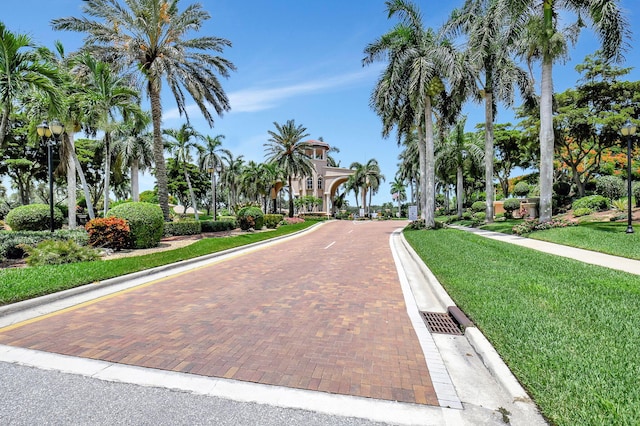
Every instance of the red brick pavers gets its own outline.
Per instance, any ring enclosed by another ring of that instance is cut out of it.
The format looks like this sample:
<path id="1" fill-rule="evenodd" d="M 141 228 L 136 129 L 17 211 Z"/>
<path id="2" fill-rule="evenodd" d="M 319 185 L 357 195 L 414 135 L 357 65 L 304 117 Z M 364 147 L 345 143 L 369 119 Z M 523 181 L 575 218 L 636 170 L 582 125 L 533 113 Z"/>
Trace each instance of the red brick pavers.
<path id="1" fill-rule="evenodd" d="M 274 385 L 422 404 L 438 405 L 424 357 L 408 317 L 389 243 L 389 235 L 399 224 L 391 221 L 363 222 L 333 221 L 299 237 L 121 292 L 34 320 L 0 329 L 0 343 L 56 353 L 146 367 Z"/>

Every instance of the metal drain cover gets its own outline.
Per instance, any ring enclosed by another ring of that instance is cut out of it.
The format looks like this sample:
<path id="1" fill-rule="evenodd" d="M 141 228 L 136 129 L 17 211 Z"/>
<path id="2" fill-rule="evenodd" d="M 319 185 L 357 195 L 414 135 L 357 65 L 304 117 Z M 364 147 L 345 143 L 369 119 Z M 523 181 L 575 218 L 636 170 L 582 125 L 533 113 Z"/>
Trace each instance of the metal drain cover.
<path id="1" fill-rule="evenodd" d="M 463 334 L 458 323 L 453 319 L 449 313 L 431 312 L 421 312 L 421 315 L 430 332 L 434 333 L 456 335 L 461 335 Z"/>

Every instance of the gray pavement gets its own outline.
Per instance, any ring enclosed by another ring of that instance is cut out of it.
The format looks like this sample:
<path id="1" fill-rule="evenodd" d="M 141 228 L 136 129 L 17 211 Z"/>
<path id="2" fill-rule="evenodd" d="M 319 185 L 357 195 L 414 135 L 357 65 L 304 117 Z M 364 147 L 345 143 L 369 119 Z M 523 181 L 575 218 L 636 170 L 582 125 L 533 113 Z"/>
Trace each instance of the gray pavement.
<path id="1" fill-rule="evenodd" d="M 0 424 L 195 424 L 274 425 L 279 424 L 334 425 L 389 424 L 414 425 L 450 425 L 503 424 L 507 420 L 513 425 L 546 424 L 536 407 L 486 339 L 475 327 L 467 328 L 464 336 L 425 333 L 425 325 L 415 318 L 418 311 L 444 312 L 454 303 L 407 243 L 400 232 L 394 232 L 389 240 L 403 290 L 408 313 L 418 333 L 426 359 L 440 359 L 441 367 L 430 366 L 430 372 L 448 377 L 453 388 L 451 392 L 461 404 L 458 408 L 427 406 L 271 386 L 141 368 L 4 346 L 0 346 L 0 380 L 3 385 L 0 406 Z M 69 291 L 64 296 L 51 296 L 0 309 L 0 328 L 107 294 L 197 267 L 214 259 L 219 262 L 225 256 L 239 256 L 242 251 L 137 275 L 129 279 L 121 278 L 95 286 L 90 291 L 86 288 Z"/>

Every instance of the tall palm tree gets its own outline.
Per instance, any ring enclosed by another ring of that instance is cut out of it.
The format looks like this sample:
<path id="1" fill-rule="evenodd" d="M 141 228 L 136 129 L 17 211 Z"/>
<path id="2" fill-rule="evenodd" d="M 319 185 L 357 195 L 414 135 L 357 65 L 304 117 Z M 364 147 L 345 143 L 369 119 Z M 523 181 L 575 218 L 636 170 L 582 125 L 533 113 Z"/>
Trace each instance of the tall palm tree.
<path id="1" fill-rule="evenodd" d="M 273 122 L 276 131 L 268 130 L 270 137 L 267 143 L 264 144 L 268 162 L 276 164 L 283 169 L 287 177 L 289 188 L 289 217 L 293 217 L 294 209 L 292 189 L 293 176 L 299 177 L 312 175 L 313 171 L 313 166 L 309 156 L 304 152 L 309 146 L 301 140 L 310 134 L 305 133 L 307 129 L 301 125 L 296 125 L 294 120 L 289 120 L 283 125 Z"/>
<path id="2" fill-rule="evenodd" d="M 378 59 L 387 59 L 389 64 L 379 80 L 372 94 L 371 105 L 381 117 L 383 124 L 383 136 L 387 136 L 395 126 L 398 131 L 398 138 L 414 129 L 418 130 L 419 142 L 420 178 L 422 213 L 426 226 L 431 228 L 435 226 L 435 174 L 434 151 L 433 110 L 434 99 L 445 90 L 443 82 L 447 78 L 455 85 L 462 80 L 463 69 L 453 45 L 430 28 L 424 29 L 422 18 L 415 4 L 404 0 L 386 0 L 388 17 L 399 16 L 401 20 L 391 31 L 367 46 L 363 63 L 367 65 Z"/>
<path id="3" fill-rule="evenodd" d="M 441 163 L 444 169 L 450 170 L 455 169 L 456 173 L 456 188 L 457 210 L 458 217 L 462 218 L 464 195 L 464 172 L 465 162 L 470 160 L 478 165 L 484 157 L 484 153 L 474 138 L 476 134 L 465 134 L 464 130 L 466 118 L 458 122 L 452 130 L 449 136 L 439 148 L 436 158 L 436 163 Z"/>
<path id="4" fill-rule="evenodd" d="M 189 190 L 191 200 L 195 213 L 195 219 L 199 220 L 197 201 L 193 189 L 187 168 L 187 164 L 193 160 L 191 153 L 194 150 L 200 152 L 201 147 L 198 143 L 198 140 L 204 138 L 201 134 L 194 130 L 193 127 L 185 123 L 178 129 L 164 129 L 163 134 L 170 137 L 172 140 L 167 141 L 166 145 L 169 152 L 173 154 L 178 165 L 182 167 L 184 176 Z"/>
<path id="5" fill-rule="evenodd" d="M 390 191 L 393 197 L 394 196 L 398 203 L 398 217 L 400 217 L 401 205 L 402 201 L 406 201 L 406 186 L 403 180 L 396 175 L 395 179 L 391 182 L 390 187 L 391 185 Z"/>
<path id="6" fill-rule="evenodd" d="M 17 34 L 8 30 L 4 23 L 0 22 L 0 147 L 3 146 L 5 137 L 10 127 L 10 116 L 13 111 L 14 101 L 20 94 L 30 89 L 35 89 L 42 92 L 47 98 L 50 111 L 57 113 L 61 106 L 62 98 L 58 88 L 62 83 L 62 79 L 56 68 L 49 62 L 45 60 L 38 53 L 30 37 L 24 34 Z"/>
<path id="7" fill-rule="evenodd" d="M 234 158 L 233 154 L 229 151 L 225 151 L 221 157 L 223 162 L 221 173 L 221 182 L 227 187 L 229 199 L 228 204 L 228 208 L 235 211 L 238 201 L 238 197 L 239 175 L 240 177 L 244 166 L 244 160 L 243 155 Z"/>
<path id="8" fill-rule="evenodd" d="M 79 102 L 88 131 L 95 135 L 99 130 L 104 132 L 103 140 L 105 149 L 105 162 L 104 209 L 103 213 L 106 217 L 109 206 L 110 182 L 112 156 L 111 145 L 112 133 L 118 125 L 118 119 L 125 120 L 129 117 L 133 117 L 142 113 L 139 107 L 138 93 L 123 76 L 117 74 L 108 63 L 95 60 L 91 55 L 85 53 L 78 58 L 76 65 L 86 68 L 86 73 L 81 80 L 82 84 Z"/>
<path id="9" fill-rule="evenodd" d="M 454 10 L 444 28 L 455 36 L 466 35 L 466 49 L 468 61 L 476 78 L 474 94 L 477 101 L 483 101 L 485 106 L 485 146 L 484 151 L 486 207 L 486 222 L 493 222 L 494 211 L 493 204 L 495 198 L 494 179 L 494 138 L 493 125 L 498 102 L 504 102 L 508 107 L 514 103 L 514 86 L 518 86 L 524 98 L 530 98 L 533 90 L 531 80 L 526 72 L 513 61 L 512 56 L 517 40 L 517 32 L 513 31 L 513 21 L 503 19 L 507 14 L 503 0 L 466 0 L 462 8 Z"/>
<path id="10" fill-rule="evenodd" d="M 151 121 L 151 114 L 145 113 L 138 116 L 116 129 L 113 138 L 113 150 L 118 159 L 117 163 L 119 163 L 124 169 L 128 168 L 130 173 L 131 195 L 132 201 L 139 202 L 139 172 L 147 170 L 153 165 L 153 143 L 151 133 L 147 129 Z"/>
<path id="11" fill-rule="evenodd" d="M 53 29 L 87 33 L 84 49 L 91 51 L 100 58 L 104 58 L 138 73 L 145 81 L 152 112 L 155 171 L 158 189 L 158 197 L 165 219 L 169 221 L 168 186 L 161 126 L 162 108 L 160 91 L 164 81 L 171 90 L 181 114 L 188 118 L 185 95 L 185 89 L 198 106 L 207 123 L 212 127 L 214 122 L 211 107 L 219 116 L 230 109 L 229 101 L 216 74 L 226 77 L 236 68 L 231 62 L 216 54 L 226 47 L 231 47 L 231 42 L 222 38 L 211 36 L 188 38 L 187 34 L 191 31 L 200 29 L 202 24 L 211 17 L 198 2 L 190 5 L 181 12 L 178 8 L 179 0 L 87 0 L 82 3 L 82 12 L 96 19 L 70 17 L 52 20 Z"/>
<path id="12" fill-rule="evenodd" d="M 597 0 L 504 0 L 521 33 L 516 36 L 521 40 L 519 54 L 529 62 L 536 60 L 541 61 L 540 130 L 539 134 L 540 146 L 540 221 L 550 221 L 552 214 L 552 209 L 554 142 L 553 115 L 553 63 L 567 56 L 567 41 L 575 42 L 581 28 L 585 26 L 585 18 L 588 18 L 601 41 L 604 58 L 608 60 L 619 60 L 629 36 L 629 26 L 617 0 L 605 1 Z M 576 22 L 563 29 L 558 28 L 558 17 L 561 11 L 573 12 L 577 18 Z"/>
<path id="13" fill-rule="evenodd" d="M 364 165 L 358 162 L 354 162 L 350 165 L 350 169 L 356 170 L 354 174 L 356 185 L 362 192 L 362 203 L 363 209 L 367 210 L 367 204 L 366 197 L 368 193 L 370 201 L 373 194 L 376 193 L 379 188 L 380 184 L 385 178 L 381 173 L 378 162 L 374 159 L 370 159 Z"/>
<path id="14" fill-rule="evenodd" d="M 206 135 L 204 137 L 204 144 L 201 151 L 200 150 L 199 163 L 200 169 L 209 171 L 211 178 L 211 187 L 212 201 L 211 206 L 213 213 L 214 221 L 217 217 L 217 196 L 216 191 L 217 187 L 216 180 L 216 173 L 221 173 L 222 163 L 221 153 L 230 155 L 230 151 L 221 148 L 222 140 L 226 137 L 220 134 L 213 137 Z"/>

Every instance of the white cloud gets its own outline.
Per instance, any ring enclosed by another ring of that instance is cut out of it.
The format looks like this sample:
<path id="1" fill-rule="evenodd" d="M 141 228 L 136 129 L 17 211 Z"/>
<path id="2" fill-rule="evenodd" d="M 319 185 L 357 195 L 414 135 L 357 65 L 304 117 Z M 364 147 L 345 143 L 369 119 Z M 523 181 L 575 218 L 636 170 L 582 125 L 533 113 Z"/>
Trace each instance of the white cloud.
<path id="1" fill-rule="evenodd" d="M 230 113 L 247 112 L 253 112 L 271 109 L 276 107 L 286 100 L 306 95 L 350 86 L 369 79 L 378 72 L 378 67 L 368 67 L 356 72 L 317 79 L 309 81 L 275 87 L 255 87 L 228 93 L 231 107 Z M 176 107 L 163 114 L 163 120 L 178 119 L 180 114 Z M 185 108 L 189 116 L 199 114 L 197 105 L 191 104 Z"/>

